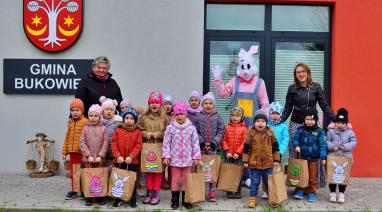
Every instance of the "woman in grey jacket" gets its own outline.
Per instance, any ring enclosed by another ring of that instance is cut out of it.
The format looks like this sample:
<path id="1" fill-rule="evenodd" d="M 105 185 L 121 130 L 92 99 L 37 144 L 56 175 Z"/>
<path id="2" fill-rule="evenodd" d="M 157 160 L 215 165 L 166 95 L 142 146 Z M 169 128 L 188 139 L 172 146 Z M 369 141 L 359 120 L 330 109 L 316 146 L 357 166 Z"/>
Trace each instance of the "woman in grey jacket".
<path id="1" fill-rule="evenodd" d="M 348 111 L 344 108 L 342 108 L 337 111 L 335 127 L 328 130 L 327 135 L 327 140 L 328 156 L 340 156 L 350 158 L 353 160 L 352 151 L 357 144 L 357 140 L 355 134 L 352 129 L 347 127 L 348 121 Z M 329 184 L 330 194 L 330 201 L 333 202 L 344 203 L 345 199 L 344 193 L 347 185 L 338 185 L 339 189 L 339 196 L 336 195 L 336 190 L 337 184 Z"/>

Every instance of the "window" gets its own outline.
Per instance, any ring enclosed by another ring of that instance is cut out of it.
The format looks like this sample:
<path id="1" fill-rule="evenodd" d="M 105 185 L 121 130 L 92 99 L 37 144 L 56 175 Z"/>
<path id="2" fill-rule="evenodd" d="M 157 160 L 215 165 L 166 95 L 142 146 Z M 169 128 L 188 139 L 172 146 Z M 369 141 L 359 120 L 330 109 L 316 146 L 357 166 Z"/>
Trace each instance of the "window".
<path id="1" fill-rule="evenodd" d="M 259 53 L 254 56 L 260 73 L 260 77 L 264 79 L 270 101 L 276 100 L 284 104 L 288 86 L 293 83 L 293 69 L 298 62 L 303 62 L 309 65 L 312 71 L 313 80 L 321 84 L 326 92 L 329 103 L 330 85 L 330 22 L 331 7 L 327 6 L 278 5 L 264 4 L 243 5 L 233 4 L 207 4 L 206 8 L 204 74 L 204 92 L 213 91 L 217 98 L 216 104 L 219 112 L 227 122 L 229 118 L 229 111 L 232 105 L 232 98 L 223 99 L 217 96 L 213 82 L 213 76 L 210 70 L 214 65 L 220 65 L 223 71 L 223 78 L 226 84 L 236 73 L 237 53 L 240 48 L 249 49 L 251 45 L 260 45 Z M 322 111 L 318 111 L 322 121 Z"/>

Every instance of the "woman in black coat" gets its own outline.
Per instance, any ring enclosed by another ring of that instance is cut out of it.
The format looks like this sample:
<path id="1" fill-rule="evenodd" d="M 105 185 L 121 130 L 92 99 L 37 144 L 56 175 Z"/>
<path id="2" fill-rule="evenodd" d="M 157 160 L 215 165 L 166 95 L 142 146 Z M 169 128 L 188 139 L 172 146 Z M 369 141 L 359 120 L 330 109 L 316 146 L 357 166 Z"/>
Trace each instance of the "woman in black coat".
<path id="1" fill-rule="evenodd" d="M 286 98 L 285 108 L 281 116 L 281 121 L 286 121 L 291 114 L 292 114 L 289 126 L 289 133 L 290 137 L 289 144 L 289 158 L 296 158 L 296 154 L 292 146 L 293 138 L 296 131 L 298 127 L 302 126 L 304 122 L 306 113 L 309 108 L 313 109 L 317 111 L 316 107 L 317 103 L 330 121 L 335 121 L 335 116 L 332 112 L 326 100 L 324 92 L 320 84 L 312 81 L 311 72 L 309 66 L 303 63 L 300 63 L 295 66 L 294 73 L 294 84 L 289 86 Z M 324 171 L 321 166 L 319 170 L 319 183 L 320 187 L 325 186 L 325 174 L 320 170 Z"/>
<path id="2" fill-rule="evenodd" d="M 94 59 L 92 65 L 92 72 L 83 78 L 80 82 L 75 95 L 76 98 L 80 98 L 84 103 L 85 109 L 84 115 L 87 117 L 89 107 L 93 104 L 100 104 L 99 100 L 102 95 L 108 98 L 117 100 L 119 104 L 122 100 L 122 96 L 120 88 L 115 80 L 111 78 L 113 74 L 109 73 L 110 66 L 110 62 L 107 57 L 99 56 Z"/>

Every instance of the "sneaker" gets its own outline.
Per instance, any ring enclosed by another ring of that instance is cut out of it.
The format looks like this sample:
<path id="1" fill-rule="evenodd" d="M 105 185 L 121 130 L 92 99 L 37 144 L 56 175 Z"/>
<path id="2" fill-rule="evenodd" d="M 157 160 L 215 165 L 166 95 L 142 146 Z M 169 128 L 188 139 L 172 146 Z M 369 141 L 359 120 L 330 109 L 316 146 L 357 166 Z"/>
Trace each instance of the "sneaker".
<path id="1" fill-rule="evenodd" d="M 209 192 L 208 198 L 208 202 L 216 202 L 216 196 L 215 192 Z"/>
<path id="2" fill-rule="evenodd" d="M 301 190 L 297 190 L 294 196 L 295 199 L 303 199 L 304 192 Z"/>
<path id="3" fill-rule="evenodd" d="M 262 199 L 268 199 L 268 195 L 267 192 L 264 192 L 262 196 Z"/>
<path id="4" fill-rule="evenodd" d="M 337 196 L 335 192 L 330 192 L 329 197 L 330 197 L 329 201 L 333 203 L 336 203 L 337 201 Z"/>
<path id="5" fill-rule="evenodd" d="M 251 187 L 251 179 L 248 178 L 245 182 L 244 185 L 249 188 Z"/>
<path id="6" fill-rule="evenodd" d="M 143 199 L 143 204 L 150 204 L 152 197 L 152 191 L 148 191 L 146 196 L 144 200 Z"/>
<path id="7" fill-rule="evenodd" d="M 234 199 L 234 193 L 232 192 L 227 192 L 226 197 L 227 195 L 227 199 Z"/>
<path id="8" fill-rule="evenodd" d="M 151 197 L 150 205 L 156 205 L 160 202 L 159 193 L 155 191 L 153 193 L 152 199 Z"/>
<path id="9" fill-rule="evenodd" d="M 77 197 L 77 192 L 71 191 L 69 191 L 65 197 L 65 200 L 71 200 Z"/>
<path id="10" fill-rule="evenodd" d="M 122 205 L 123 201 L 119 199 L 115 199 L 114 204 L 113 202 L 113 207 L 120 207 Z"/>
<path id="11" fill-rule="evenodd" d="M 137 189 L 137 193 L 138 197 L 145 197 L 146 195 L 145 191 L 142 189 Z"/>
<path id="12" fill-rule="evenodd" d="M 91 198 L 87 198 L 85 201 L 85 205 L 88 206 L 92 206 L 93 202 L 92 204 L 92 199 Z"/>
<path id="13" fill-rule="evenodd" d="M 338 196 L 337 202 L 343 204 L 345 201 L 345 197 L 344 193 L 340 192 Z"/>
<path id="14" fill-rule="evenodd" d="M 310 202 L 314 202 L 316 199 L 316 197 L 314 193 L 310 193 L 308 196 L 308 201 Z"/>

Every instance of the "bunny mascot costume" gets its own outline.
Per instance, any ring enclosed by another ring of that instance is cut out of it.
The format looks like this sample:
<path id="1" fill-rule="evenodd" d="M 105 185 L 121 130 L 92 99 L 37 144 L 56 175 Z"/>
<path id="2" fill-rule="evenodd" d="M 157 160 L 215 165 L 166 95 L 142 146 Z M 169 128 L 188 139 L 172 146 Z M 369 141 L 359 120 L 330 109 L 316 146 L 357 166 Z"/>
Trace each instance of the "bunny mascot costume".
<path id="1" fill-rule="evenodd" d="M 239 65 L 236 72 L 237 76 L 233 78 L 225 85 L 221 75 L 222 71 L 219 66 L 212 67 L 212 71 L 214 76 L 214 83 L 216 87 L 217 93 L 220 97 L 225 98 L 231 97 L 232 95 L 234 99 L 234 103 L 233 107 L 241 107 L 244 111 L 243 117 L 247 127 L 253 125 L 253 120 L 254 114 L 258 109 L 262 109 L 267 111 L 269 104 L 265 83 L 262 79 L 258 77 L 258 70 L 254 60 L 253 56 L 258 50 L 258 46 L 251 46 L 248 52 L 241 48 L 238 55 L 239 57 Z"/>

